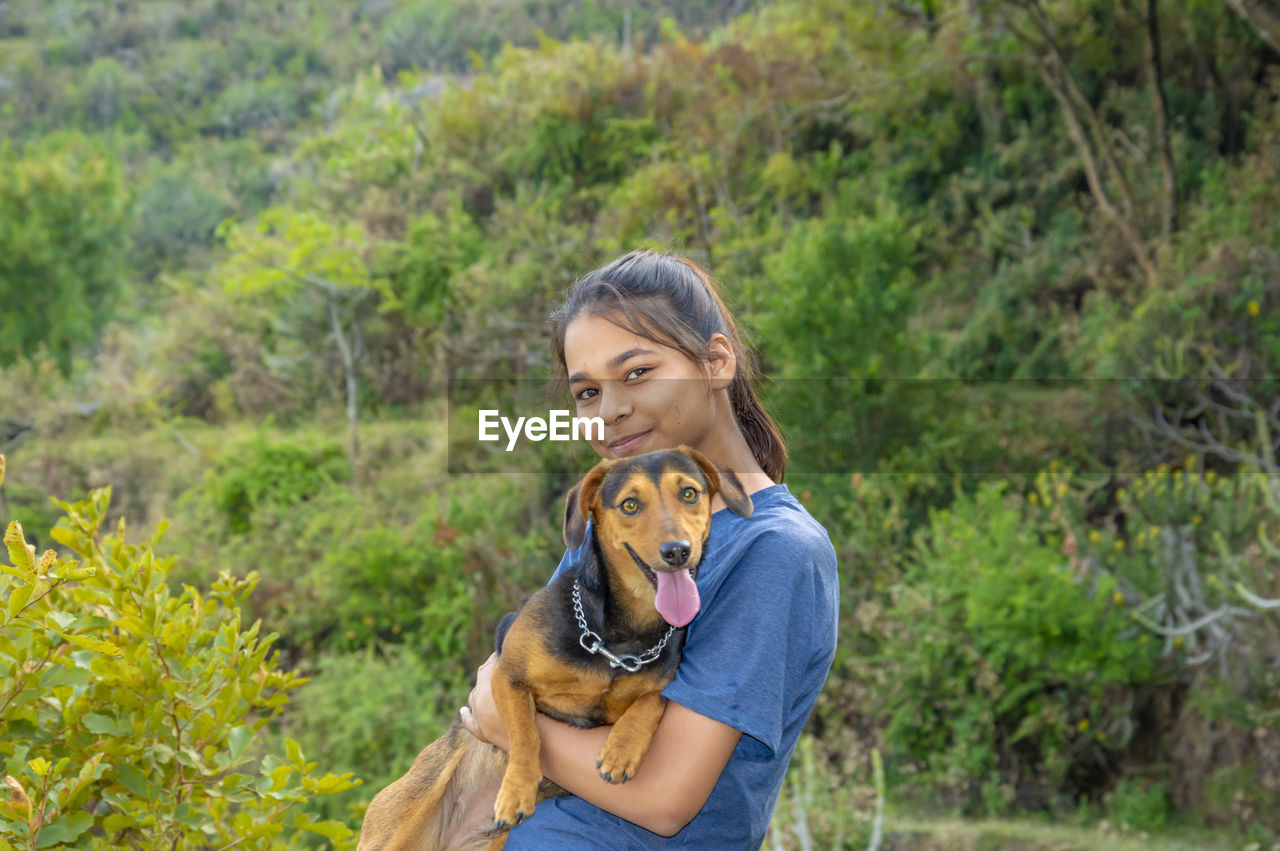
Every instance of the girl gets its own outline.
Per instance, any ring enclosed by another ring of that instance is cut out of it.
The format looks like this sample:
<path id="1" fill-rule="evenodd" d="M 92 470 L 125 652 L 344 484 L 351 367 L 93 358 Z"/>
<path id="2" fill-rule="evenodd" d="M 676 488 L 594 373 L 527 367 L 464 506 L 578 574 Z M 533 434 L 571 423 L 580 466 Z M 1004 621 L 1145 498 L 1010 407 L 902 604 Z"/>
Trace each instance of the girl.
<path id="1" fill-rule="evenodd" d="M 603 458 L 616 458 L 686 444 L 737 475 L 755 503 L 750 520 L 731 513 L 716 495 L 710 537 L 696 578 L 702 607 L 688 627 L 683 659 L 674 680 L 662 691 L 669 703 L 638 776 L 613 786 L 599 776 L 594 762 L 611 728 L 579 729 L 538 714 L 543 773 L 572 794 L 540 802 L 531 818 L 509 831 L 507 849 L 692 847 L 759 849 L 792 753 L 833 661 L 837 631 L 838 583 L 835 553 L 827 534 L 782 483 L 787 452 L 777 428 L 756 398 L 747 352 L 734 321 L 705 272 L 685 259 L 649 252 L 632 252 L 576 282 L 551 318 L 555 362 L 575 399 L 578 416 L 603 418 L 606 433 L 591 446 Z M 510 746 L 489 691 L 493 657 L 480 668 L 462 720 L 472 734 L 505 750 Z M 579 559 L 581 550 L 566 552 L 557 574 Z"/>

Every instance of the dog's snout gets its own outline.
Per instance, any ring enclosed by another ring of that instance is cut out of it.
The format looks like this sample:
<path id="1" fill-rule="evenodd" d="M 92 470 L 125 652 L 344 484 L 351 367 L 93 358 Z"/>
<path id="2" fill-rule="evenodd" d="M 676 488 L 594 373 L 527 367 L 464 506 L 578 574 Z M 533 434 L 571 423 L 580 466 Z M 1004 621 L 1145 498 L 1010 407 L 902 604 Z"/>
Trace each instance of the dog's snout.
<path id="1" fill-rule="evenodd" d="M 686 540 L 665 541 L 659 548 L 661 556 L 670 567 L 679 567 L 687 562 L 690 552 L 690 542 Z"/>

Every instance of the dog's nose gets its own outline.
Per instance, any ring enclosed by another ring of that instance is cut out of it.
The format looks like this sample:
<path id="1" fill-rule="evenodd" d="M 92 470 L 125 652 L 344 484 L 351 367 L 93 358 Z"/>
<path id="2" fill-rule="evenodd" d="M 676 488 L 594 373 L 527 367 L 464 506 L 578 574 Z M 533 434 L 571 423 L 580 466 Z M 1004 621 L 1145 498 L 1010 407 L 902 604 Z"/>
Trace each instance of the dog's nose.
<path id="1" fill-rule="evenodd" d="M 660 553 L 664 561 L 672 567 L 679 567 L 687 561 L 690 551 L 690 543 L 686 540 L 676 540 L 663 543 L 660 547 Z"/>

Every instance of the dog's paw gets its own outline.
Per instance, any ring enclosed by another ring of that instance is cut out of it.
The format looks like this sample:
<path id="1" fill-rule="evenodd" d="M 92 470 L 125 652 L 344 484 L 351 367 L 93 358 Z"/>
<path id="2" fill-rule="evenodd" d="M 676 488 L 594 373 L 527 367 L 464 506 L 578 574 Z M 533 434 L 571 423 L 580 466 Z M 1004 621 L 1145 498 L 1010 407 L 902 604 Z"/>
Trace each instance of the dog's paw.
<path id="1" fill-rule="evenodd" d="M 537 783 L 531 787 L 517 790 L 516 785 L 504 782 L 495 801 L 494 810 L 494 827 L 500 829 L 517 825 L 534 813 L 536 801 Z"/>
<path id="2" fill-rule="evenodd" d="M 599 774 L 606 781 L 613 784 L 624 783 L 635 776 L 644 754 L 638 754 L 632 749 L 617 746 L 607 742 L 596 763 Z"/>

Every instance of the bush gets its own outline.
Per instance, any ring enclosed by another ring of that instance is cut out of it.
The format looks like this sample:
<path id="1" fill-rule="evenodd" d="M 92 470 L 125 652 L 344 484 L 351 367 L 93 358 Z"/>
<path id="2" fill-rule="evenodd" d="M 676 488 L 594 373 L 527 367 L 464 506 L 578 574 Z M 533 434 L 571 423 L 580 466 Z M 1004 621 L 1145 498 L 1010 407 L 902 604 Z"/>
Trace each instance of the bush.
<path id="1" fill-rule="evenodd" d="M 952 791 L 969 809 L 1001 809 L 1015 799 L 1026 806 L 1043 806 L 1084 792 L 1106 761 L 1105 750 L 1126 745 L 1134 729 L 1132 689 L 1156 680 L 1154 643 L 1140 641 L 1125 606 L 1115 598 L 1115 579 L 1093 580 L 1074 571 L 1060 549 L 1040 539 L 1035 524 L 1026 519 L 1022 498 L 1004 495 L 1007 482 L 985 482 L 975 494 L 959 494 L 949 509 L 932 512 L 931 526 L 917 537 L 914 562 L 906 571 L 880 624 L 880 655 L 872 663 L 886 669 L 878 707 L 887 717 L 884 735 L 894 758 L 917 769 L 924 780 Z"/>
<path id="2" fill-rule="evenodd" d="M 291 638 L 321 647 L 349 649 L 368 646 L 374 639 L 411 642 L 428 648 L 435 657 L 455 661 L 465 653 L 467 634 L 476 617 L 476 601 L 465 570 L 465 555 L 461 547 L 445 542 L 437 530 L 439 511 L 433 503 L 423 507 L 422 520 L 410 526 L 358 526 L 336 537 L 309 571 L 300 591 L 306 604 L 292 606 L 284 614 Z"/>
<path id="3" fill-rule="evenodd" d="M 349 479 L 349 469 L 344 451 L 337 444 L 325 443 L 311 445 L 300 442 L 278 441 L 270 442 L 260 433 L 255 439 L 233 448 L 220 458 L 193 490 L 190 498 L 203 501 L 233 534 L 245 534 L 257 523 L 264 522 L 272 511 L 285 510 L 312 499 L 331 484 Z"/>
<path id="4" fill-rule="evenodd" d="M 285 758 L 258 752 L 257 733 L 288 701 L 288 692 L 305 682 L 297 674 L 280 671 L 270 650 L 276 636 L 260 636 L 258 624 L 242 629 L 239 610 L 256 584 L 255 573 L 239 580 L 223 573 L 207 596 L 190 585 L 174 596 L 166 583 L 174 559 L 156 556 L 152 548 L 165 531 L 139 543 L 126 543 L 123 520 L 115 533 L 99 534 L 111 495 L 107 487 L 78 503 L 57 503 L 67 513 L 51 536 L 82 559 L 69 562 L 50 549 L 37 561 L 18 524 L 11 522 L 5 536 L 11 565 L 0 564 L 0 591 L 7 603 L 0 615 L 0 749 L 12 798 L 0 807 L 0 844 L 28 849 L 62 847 L 95 849 L 223 846 L 229 842 L 247 848 L 286 848 L 300 831 L 321 834 L 340 846 L 349 846 L 353 832 L 338 822 L 315 822 L 292 808 L 312 796 L 343 792 L 354 785 L 350 774 L 317 776 L 295 741 L 285 741 Z"/>

